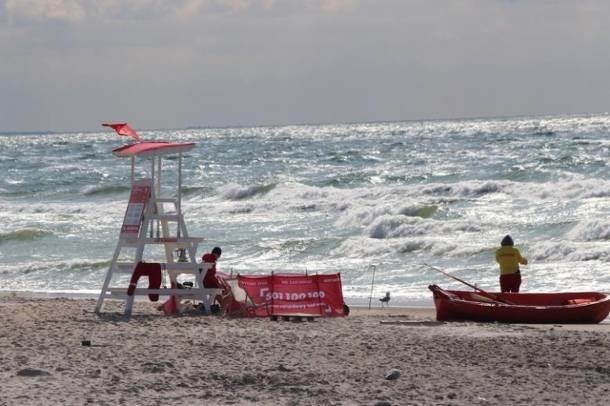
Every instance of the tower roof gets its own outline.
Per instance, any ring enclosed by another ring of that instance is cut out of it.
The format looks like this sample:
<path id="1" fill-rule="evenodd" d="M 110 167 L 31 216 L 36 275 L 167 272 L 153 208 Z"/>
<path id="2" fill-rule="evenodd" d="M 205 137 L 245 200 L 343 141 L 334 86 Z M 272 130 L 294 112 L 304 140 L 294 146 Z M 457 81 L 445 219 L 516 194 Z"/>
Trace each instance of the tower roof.
<path id="1" fill-rule="evenodd" d="M 111 152 L 116 156 L 121 157 L 130 157 L 135 156 L 142 157 L 159 156 L 175 154 L 190 150 L 197 144 L 193 143 L 176 143 L 161 141 L 147 141 L 126 145 L 115 149 Z"/>

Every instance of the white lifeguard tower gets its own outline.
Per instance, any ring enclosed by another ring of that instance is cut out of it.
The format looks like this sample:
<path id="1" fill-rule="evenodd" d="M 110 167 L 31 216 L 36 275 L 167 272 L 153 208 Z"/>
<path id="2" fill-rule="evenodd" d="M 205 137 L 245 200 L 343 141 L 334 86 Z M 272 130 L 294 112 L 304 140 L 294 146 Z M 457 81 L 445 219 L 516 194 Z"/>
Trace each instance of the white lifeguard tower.
<path id="1" fill-rule="evenodd" d="M 106 275 L 95 310 L 99 314 L 102 310 L 105 299 L 117 299 L 125 301 L 124 315 L 130 317 L 135 296 L 156 295 L 173 297 L 178 302 L 184 298 L 201 300 L 208 312 L 216 294 L 220 293 L 218 289 L 204 289 L 202 280 L 207 270 L 207 264 L 198 264 L 197 259 L 198 244 L 204 239 L 189 236 L 181 208 L 182 168 L 182 154 L 194 147 L 195 143 L 177 143 L 157 141 L 144 141 L 123 146 L 112 151 L 116 157 L 131 157 L 131 192 L 116 248 Z M 137 288 L 137 276 L 131 287 L 128 279 L 120 274 L 132 275 L 134 281 L 134 272 L 140 263 L 151 264 L 144 260 L 149 250 L 149 246 L 157 249 L 157 259 L 152 262 L 160 268 L 160 277 L 166 286 L 151 287 L 152 275 L 149 275 L 149 288 Z M 177 185 L 162 188 L 162 158 L 178 155 L 177 166 Z M 136 180 L 134 177 L 136 158 L 151 160 L 150 177 Z M 178 288 L 177 276 L 182 274 L 186 274 L 194 277 L 192 288 Z M 159 261 L 158 257 L 163 255 L 164 249 L 164 261 Z"/>

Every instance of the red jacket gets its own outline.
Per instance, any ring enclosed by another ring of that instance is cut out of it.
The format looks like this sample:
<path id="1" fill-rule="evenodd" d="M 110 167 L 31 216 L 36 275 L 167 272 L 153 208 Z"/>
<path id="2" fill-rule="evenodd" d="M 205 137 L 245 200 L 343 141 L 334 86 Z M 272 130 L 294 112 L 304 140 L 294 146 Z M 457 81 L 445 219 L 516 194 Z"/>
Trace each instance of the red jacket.
<path id="1" fill-rule="evenodd" d="M 218 282 L 216 276 L 216 260 L 217 260 L 215 255 L 211 253 L 207 253 L 202 256 L 202 263 L 209 263 L 213 264 L 209 270 L 208 270 L 203 279 L 203 284 L 204 288 L 219 288 L 221 287 Z"/>

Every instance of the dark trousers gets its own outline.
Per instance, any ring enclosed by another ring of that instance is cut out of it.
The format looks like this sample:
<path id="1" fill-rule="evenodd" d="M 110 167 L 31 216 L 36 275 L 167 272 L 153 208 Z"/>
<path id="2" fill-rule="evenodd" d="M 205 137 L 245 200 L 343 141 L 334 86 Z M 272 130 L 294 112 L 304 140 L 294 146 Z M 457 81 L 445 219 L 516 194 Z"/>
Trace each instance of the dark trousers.
<path id="1" fill-rule="evenodd" d="M 518 272 L 511 274 L 500 275 L 500 284 L 502 292 L 514 292 L 518 293 L 521 283 L 521 275 L 519 271 Z"/>

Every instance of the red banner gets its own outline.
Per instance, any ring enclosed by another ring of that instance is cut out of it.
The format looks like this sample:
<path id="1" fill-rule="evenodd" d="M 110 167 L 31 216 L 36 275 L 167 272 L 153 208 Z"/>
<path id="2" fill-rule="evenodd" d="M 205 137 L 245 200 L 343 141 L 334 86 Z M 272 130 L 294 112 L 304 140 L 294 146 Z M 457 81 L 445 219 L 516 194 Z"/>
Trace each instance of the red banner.
<path id="1" fill-rule="evenodd" d="M 326 317 L 339 316 L 344 316 L 344 306 L 341 283 L 340 274 L 324 275 L 313 275 L 291 274 L 282 273 L 269 275 L 238 275 L 238 284 L 247 294 L 254 305 L 254 312 L 256 316 L 322 316 Z"/>

